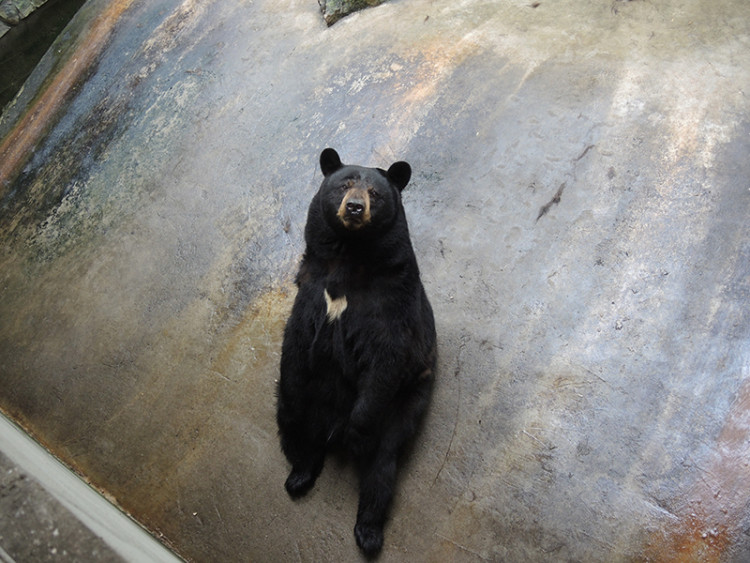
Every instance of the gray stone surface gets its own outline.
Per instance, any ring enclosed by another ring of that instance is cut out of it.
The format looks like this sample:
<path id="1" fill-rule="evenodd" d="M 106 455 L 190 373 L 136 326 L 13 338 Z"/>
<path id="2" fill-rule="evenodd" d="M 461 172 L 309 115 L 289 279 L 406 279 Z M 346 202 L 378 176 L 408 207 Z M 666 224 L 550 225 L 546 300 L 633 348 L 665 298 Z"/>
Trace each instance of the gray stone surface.
<path id="1" fill-rule="evenodd" d="M 295 503 L 282 490 L 288 468 L 278 448 L 274 416 L 274 389 L 282 329 L 292 301 L 306 208 L 320 180 L 316 157 L 325 145 L 337 148 L 345 162 L 382 166 L 404 158 L 415 174 L 404 195 L 412 236 L 437 319 L 441 357 L 434 401 L 419 441 L 406 462 L 387 535 L 382 561 L 746 561 L 749 555 L 750 297 L 750 121 L 750 5 L 745 0 L 636 2 L 392 1 L 326 28 L 315 3 L 303 1 L 109 3 L 89 1 L 73 22 L 68 42 L 52 50 L 0 126 L 0 405 L 183 555 L 194 561 L 355 561 L 356 480 L 349 466 L 331 459 L 312 493 Z"/>
<path id="2" fill-rule="evenodd" d="M 133 520 L 67 467 L 4 415 L 0 414 L 0 450 L 11 480 L 0 491 L 9 507 L 0 514 L 3 537 L 11 543 L 11 551 L 23 561 L 40 560 L 39 547 L 51 529 L 54 539 L 48 553 L 54 558 L 67 558 L 71 556 L 80 561 L 95 561 L 113 558 L 114 552 L 125 561 L 157 563 L 176 563 L 181 560 Z M 59 528 L 50 528 L 49 519 L 39 518 L 40 514 L 54 515 L 54 520 L 64 522 Z M 0 559 L 6 563 L 15 559 L 2 549 Z"/>

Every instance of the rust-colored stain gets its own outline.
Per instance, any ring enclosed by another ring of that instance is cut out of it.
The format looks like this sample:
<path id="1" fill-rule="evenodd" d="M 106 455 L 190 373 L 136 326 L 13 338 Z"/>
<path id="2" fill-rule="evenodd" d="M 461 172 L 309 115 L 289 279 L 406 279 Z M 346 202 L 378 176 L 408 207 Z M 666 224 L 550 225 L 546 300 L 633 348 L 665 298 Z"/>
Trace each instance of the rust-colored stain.
<path id="1" fill-rule="evenodd" d="M 661 531 L 657 537 L 653 537 L 646 549 L 644 561 L 684 563 L 698 561 L 711 563 L 720 561 L 742 531 L 738 527 L 745 514 L 750 496 L 750 380 L 746 380 L 741 388 L 718 438 L 714 454 L 707 464 L 699 468 L 701 475 L 699 479 L 688 492 L 678 514 L 679 522 L 669 530 Z"/>
<path id="2" fill-rule="evenodd" d="M 81 38 L 76 48 L 72 50 L 71 55 L 59 71 L 49 82 L 23 116 L 0 144 L 0 195 L 2 195 L 9 182 L 33 152 L 38 142 L 45 132 L 72 88 L 90 66 L 103 48 L 121 14 L 131 5 L 132 0 L 113 0 L 109 5 L 93 22 L 86 35 Z"/>
<path id="3" fill-rule="evenodd" d="M 211 372 L 222 378 L 241 381 L 246 380 L 253 367 L 267 364 L 273 357 L 274 372 L 280 358 L 274 357 L 281 353 L 281 338 L 294 296 L 295 291 L 288 287 L 278 287 L 270 290 L 261 295 L 247 310 L 240 321 L 229 333 L 224 344 L 211 359 Z"/>
<path id="4" fill-rule="evenodd" d="M 202 370 L 192 378 L 186 375 L 181 385 L 193 389 L 185 397 L 180 412 L 174 414 L 169 426 L 177 437 L 177 442 L 166 455 L 163 448 L 144 448 L 141 474 L 126 477 L 118 486 L 112 487 L 106 475 L 96 474 L 96 468 L 86 467 L 86 472 L 94 483 L 110 488 L 111 498 L 153 532 L 179 538 L 179 532 L 171 526 L 179 526 L 171 511 L 178 510 L 183 494 L 178 485 L 189 475 L 200 473 L 203 464 L 212 458 L 217 447 L 216 432 L 231 432 L 230 428 L 218 431 L 221 423 L 214 418 L 216 413 L 211 409 L 204 409 L 202 405 L 221 404 L 224 413 L 231 412 L 255 393 L 272 398 L 284 327 L 295 293 L 289 285 L 269 289 L 251 303 L 234 325 L 226 330 L 206 351 L 208 355 L 195 358 Z M 189 335 L 180 333 L 177 326 L 205 321 L 199 314 L 184 313 L 163 335 L 159 345 L 166 348 L 170 357 L 184 356 L 189 348 L 194 347 Z M 142 393 L 133 399 L 143 407 L 156 409 L 163 398 L 157 383 L 146 398 Z M 261 417 L 275 429 L 271 405 L 267 416 Z"/>

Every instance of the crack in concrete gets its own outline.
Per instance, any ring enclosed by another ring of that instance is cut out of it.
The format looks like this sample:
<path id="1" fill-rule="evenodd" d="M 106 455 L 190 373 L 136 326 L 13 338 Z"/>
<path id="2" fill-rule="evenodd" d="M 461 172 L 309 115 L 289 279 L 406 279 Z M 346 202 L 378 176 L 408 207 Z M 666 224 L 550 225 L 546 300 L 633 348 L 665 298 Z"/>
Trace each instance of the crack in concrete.
<path id="1" fill-rule="evenodd" d="M 536 221 L 537 223 L 541 217 L 548 213 L 552 206 L 559 204 L 561 200 L 561 197 L 566 186 L 566 182 L 563 182 L 559 187 L 557 191 L 551 200 L 540 208 Z M 575 167 L 576 163 L 583 159 L 590 150 L 596 146 L 593 144 L 588 144 L 578 156 L 571 161 Z M 575 170 L 572 175 L 575 177 Z"/>
<path id="2" fill-rule="evenodd" d="M 552 206 L 560 203 L 562 194 L 566 186 L 564 181 L 560 186 L 555 194 L 551 200 L 546 204 L 541 207 L 536 219 L 537 223 L 541 217 L 545 215 L 549 211 Z"/>

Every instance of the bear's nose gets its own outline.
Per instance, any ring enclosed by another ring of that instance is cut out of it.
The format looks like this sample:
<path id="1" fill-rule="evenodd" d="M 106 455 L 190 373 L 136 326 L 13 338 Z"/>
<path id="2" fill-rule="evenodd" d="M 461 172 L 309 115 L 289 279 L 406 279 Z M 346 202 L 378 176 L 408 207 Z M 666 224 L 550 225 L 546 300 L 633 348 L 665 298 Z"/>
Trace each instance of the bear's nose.
<path id="1" fill-rule="evenodd" d="M 351 202 L 347 202 L 346 207 L 347 213 L 353 216 L 357 216 L 361 215 L 364 211 L 364 206 L 362 203 L 349 201 Z"/>

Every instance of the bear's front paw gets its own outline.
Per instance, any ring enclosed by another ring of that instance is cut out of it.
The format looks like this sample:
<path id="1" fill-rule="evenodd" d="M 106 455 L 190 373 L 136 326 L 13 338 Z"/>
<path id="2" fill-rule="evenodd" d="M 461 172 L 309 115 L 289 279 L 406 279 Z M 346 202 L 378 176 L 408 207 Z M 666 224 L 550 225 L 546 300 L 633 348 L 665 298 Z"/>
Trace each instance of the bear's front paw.
<path id="1" fill-rule="evenodd" d="M 356 540 L 357 544 L 366 556 L 370 557 L 378 554 L 382 548 L 383 542 L 383 531 L 381 526 L 357 523 L 354 530 Z"/>
<path id="2" fill-rule="evenodd" d="M 292 470 L 285 483 L 285 487 L 289 495 L 294 498 L 300 497 L 309 491 L 315 483 L 315 475 L 308 471 L 298 471 Z"/>

